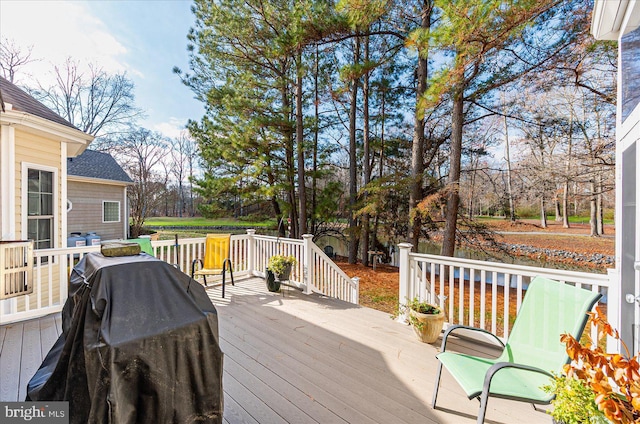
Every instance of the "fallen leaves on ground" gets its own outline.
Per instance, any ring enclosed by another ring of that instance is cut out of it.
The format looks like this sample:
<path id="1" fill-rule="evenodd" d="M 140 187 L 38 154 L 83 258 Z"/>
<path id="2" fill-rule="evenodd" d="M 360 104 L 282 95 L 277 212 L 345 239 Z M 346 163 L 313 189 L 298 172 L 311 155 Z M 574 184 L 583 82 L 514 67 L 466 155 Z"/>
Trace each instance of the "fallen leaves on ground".
<path id="1" fill-rule="evenodd" d="M 493 221 L 489 223 L 493 230 L 499 232 L 518 232 L 524 234 L 501 234 L 497 237 L 500 242 L 566 251 L 589 255 L 596 253 L 613 256 L 615 252 L 615 241 L 611 236 L 615 234 L 614 226 L 605 226 L 605 237 L 588 237 L 590 229 L 588 224 L 572 224 L 569 229 L 562 228 L 562 224 L 551 220 L 546 229 L 539 226 L 538 221 L 524 220 L 512 224 L 507 221 Z M 366 267 L 361 264 L 349 264 L 344 257 L 338 257 L 336 263 L 348 276 L 360 278 L 360 304 L 392 314 L 397 309 L 399 278 L 397 267 L 386 265 L 377 265 L 375 270 L 370 266 Z"/>

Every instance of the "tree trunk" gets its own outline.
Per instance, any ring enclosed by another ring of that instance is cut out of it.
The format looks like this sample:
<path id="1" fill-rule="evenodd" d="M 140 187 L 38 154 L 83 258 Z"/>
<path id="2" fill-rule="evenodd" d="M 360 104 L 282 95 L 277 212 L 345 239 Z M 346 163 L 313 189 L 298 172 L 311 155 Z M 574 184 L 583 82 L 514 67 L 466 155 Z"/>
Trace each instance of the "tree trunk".
<path id="1" fill-rule="evenodd" d="M 591 192 L 590 197 L 590 235 L 594 237 L 599 236 L 597 224 L 597 202 L 596 187 L 596 183 L 593 178 L 590 183 L 590 188 Z"/>
<path id="2" fill-rule="evenodd" d="M 540 212 L 541 227 L 543 228 L 547 228 L 547 221 L 546 210 L 545 197 L 544 193 L 545 192 L 541 193 L 540 201 L 540 205 L 541 209 Z"/>
<path id="3" fill-rule="evenodd" d="M 303 93 L 302 86 L 303 82 L 302 73 L 302 56 L 299 50 L 296 59 L 296 131 L 297 153 L 297 161 L 299 213 L 299 231 L 298 236 L 307 233 L 307 219 L 306 196 L 304 141 L 303 113 L 302 109 L 303 105 Z"/>
<path id="4" fill-rule="evenodd" d="M 367 191 L 371 176 L 370 151 L 369 128 L 369 71 L 364 73 L 363 84 L 363 173 L 363 202 L 366 206 L 368 194 Z M 369 262 L 368 258 L 370 230 L 370 217 L 368 213 L 364 213 L 362 217 L 361 226 L 361 239 L 360 243 L 361 249 L 361 260 L 363 265 L 368 266 Z M 364 42 L 364 57 L 365 63 L 368 63 L 369 57 L 369 37 L 365 35 Z"/>
<path id="5" fill-rule="evenodd" d="M 570 228 L 569 219 L 569 208 L 568 199 L 569 183 L 567 179 L 563 184 L 562 207 L 562 216 L 563 228 Z"/>
<path id="6" fill-rule="evenodd" d="M 381 117 L 380 142 L 379 159 L 379 165 L 378 174 L 379 178 L 382 178 L 384 174 L 385 143 L 385 130 L 386 108 L 386 89 L 382 88 L 381 99 L 380 113 Z M 377 213 L 374 220 L 373 233 L 377 239 L 379 224 L 379 216 Z"/>
<path id="7" fill-rule="evenodd" d="M 506 113 L 504 117 L 505 135 L 505 158 L 507 166 L 507 191 L 509 206 L 509 218 L 512 223 L 516 221 L 515 214 L 515 209 L 512 188 L 512 176 L 510 156 L 510 151 L 508 129 L 508 125 Z"/>
<path id="8" fill-rule="evenodd" d="M 461 171 L 462 136 L 464 112 L 464 91 L 463 87 L 457 87 L 453 97 L 452 125 L 449 178 L 447 184 L 447 199 L 445 217 L 445 225 L 441 255 L 446 256 L 453 257 L 455 252 L 457 220 L 459 205 L 459 186 Z"/>
<path id="9" fill-rule="evenodd" d="M 298 238 L 297 223 L 298 218 L 297 213 L 295 189 L 295 178 L 293 130 L 288 124 L 284 132 L 285 140 L 285 157 L 287 184 L 287 201 L 290 207 L 289 220 L 290 220 L 289 237 L 294 238 Z M 291 107 L 291 103 L 289 95 L 288 87 L 284 81 L 281 90 L 281 94 L 283 105 L 283 117 L 285 122 L 290 122 Z"/>
<path id="10" fill-rule="evenodd" d="M 602 175 L 599 170 L 597 176 L 596 174 L 597 188 L 596 208 L 597 212 L 597 230 L 599 235 L 604 235 L 604 225 L 603 194 L 603 190 Z"/>
<path id="11" fill-rule="evenodd" d="M 471 163 L 471 180 L 469 185 L 468 208 L 468 216 L 469 220 L 473 220 L 474 216 L 474 210 L 473 212 L 474 204 L 474 196 L 476 176 L 476 172 L 478 163 L 473 157 Z M 479 208 L 478 215 L 482 214 L 481 208 Z"/>
<path id="12" fill-rule="evenodd" d="M 407 235 L 416 251 L 419 243 L 422 224 L 422 220 L 415 212 L 416 205 L 422 200 L 423 194 L 424 152 L 425 132 L 424 112 L 419 109 L 418 105 L 427 88 L 428 66 L 428 51 L 424 52 L 422 50 L 418 56 L 417 71 L 416 76 L 417 80 L 416 103 L 412 144 L 411 169 L 411 187 L 409 201 L 409 210 L 410 216 Z M 430 27 L 432 8 L 432 4 L 431 0 L 425 0 L 423 4 L 421 27 L 428 31 Z"/>
<path id="13" fill-rule="evenodd" d="M 354 265 L 357 261 L 358 246 L 357 245 L 357 221 L 355 216 L 355 212 L 357 196 L 357 162 L 356 123 L 358 80 L 357 78 L 352 81 L 351 90 L 349 121 L 349 241 L 348 262 Z M 358 64 L 360 56 L 360 37 L 355 37 L 354 60 L 354 64 Z"/>
<path id="14" fill-rule="evenodd" d="M 314 74 L 314 122 L 313 161 L 312 168 L 313 172 L 312 177 L 312 200 L 311 223 L 311 230 L 314 235 L 317 231 L 316 215 L 317 201 L 317 169 L 318 149 L 319 127 L 319 94 L 318 85 L 319 63 L 319 49 L 316 43 Z"/>

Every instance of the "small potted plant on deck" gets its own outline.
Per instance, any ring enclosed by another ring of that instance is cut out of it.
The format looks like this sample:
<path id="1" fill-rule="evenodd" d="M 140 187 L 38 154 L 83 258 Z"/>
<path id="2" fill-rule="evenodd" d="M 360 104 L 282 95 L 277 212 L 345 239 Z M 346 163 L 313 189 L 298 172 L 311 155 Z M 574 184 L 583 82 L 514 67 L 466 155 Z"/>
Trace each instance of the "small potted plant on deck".
<path id="1" fill-rule="evenodd" d="M 425 343 L 432 343 L 437 340 L 443 328 L 445 316 L 443 311 L 438 307 L 422 301 L 416 297 L 404 305 L 400 305 L 394 317 L 396 317 L 407 312 L 409 321 L 419 339 Z"/>
<path id="2" fill-rule="evenodd" d="M 269 291 L 277 292 L 280 288 L 280 282 L 289 280 L 290 274 L 293 266 L 297 263 L 296 258 L 292 256 L 274 255 L 269 258 L 266 273 L 266 280 Z"/>

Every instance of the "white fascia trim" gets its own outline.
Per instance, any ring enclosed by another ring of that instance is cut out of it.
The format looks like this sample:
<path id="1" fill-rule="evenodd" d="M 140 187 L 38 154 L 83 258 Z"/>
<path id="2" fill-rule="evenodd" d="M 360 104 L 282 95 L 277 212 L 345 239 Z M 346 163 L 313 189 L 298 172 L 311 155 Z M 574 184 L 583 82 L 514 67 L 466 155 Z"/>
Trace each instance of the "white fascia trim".
<path id="1" fill-rule="evenodd" d="M 93 140 L 94 136 L 85 133 L 80 130 L 45 119 L 28 113 L 11 110 L 0 113 L 0 124 L 5 125 L 12 125 L 46 133 L 55 137 L 67 143 L 71 144 L 68 153 L 75 156 L 83 152 L 86 148 Z"/>
<path id="2" fill-rule="evenodd" d="M 130 213 L 128 200 L 127 193 L 127 188 L 126 185 L 123 189 L 123 201 L 122 205 L 124 205 L 124 209 L 123 230 L 123 238 L 125 239 L 129 237 L 129 219 Z"/>
<path id="3" fill-rule="evenodd" d="M 135 184 L 133 183 L 125 182 L 121 181 L 105 179 L 96 178 L 88 177 L 73 175 L 67 175 L 67 181 L 81 182 L 99 184 L 111 185 L 122 186 L 127 186 Z"/>
<path id="4" fill-rule="evenodd" d="M 67 202 L 68 198 L 67 187 L 67 143 L 61 143 L 61 180 L 61 187 L 60 191 L 61 193 L 61 197 L 59 205 L 61 205 L 60 209 L 61 217 L 61 231 L 60 240 L 57 240 L 59 244 L 56 245 L 61 246 L 65 246 L 64 240 L 66 240 L 67 230 Z"/>
<path id="5" fill-rule="evenodd" d="M 636 0 L 631 0 L 627 8 L 625 13 L 624 20 L 621 27 L 624 33 L 618 35 L 623 35 L 633 31 L 640 26 L 640 1 Z"/>
<path id="6" fill-rule="evenodd" d="M 629 2 L 629 0 L 596 0 L 594 6 L 592 15 L 591 32 L 597 40 L 618 40 L 622 23 L 625 17 Z"/>
<path id="7" fill-rule="evenodd" d="M 0 230 L 0 240 L 16 240 L 16 215 L 15 192 L 15 180 L 16 176 L 15 167 L 15 131 L 13 127 L 2 125 L 0 128 L 0 158 L 0 212 L 2 215 L 2 227 Z"/>

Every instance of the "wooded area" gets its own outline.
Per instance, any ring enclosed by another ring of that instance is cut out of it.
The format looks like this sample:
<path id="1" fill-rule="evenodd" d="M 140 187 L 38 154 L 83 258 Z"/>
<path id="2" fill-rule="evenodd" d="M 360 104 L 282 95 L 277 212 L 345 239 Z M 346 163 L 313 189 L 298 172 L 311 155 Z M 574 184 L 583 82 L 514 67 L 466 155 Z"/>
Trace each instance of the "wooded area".
<path id="1" fill-rule="evenodd" d="M 420 0 L 404 2 L 370 0 L 314 1 L 196 0 L 193 5 L 194 23 L 189 35 L 190 70 L 173 69 L 205 106 L 206 116 L 192 118 L 183 137 L 173 140 L 134 125 L 137 113 L 125 75 L 108 76 L 96 69 L 88 76 L 75 72 L 73 61 L 58 69 L 58 87 L 33 87 L 31 92 L 71 122 L 98 137 L 93 145 L 114 153 L 136 182 L 130 194 L 134 224 L 140 226 L 150 214 L 194 214 L 197 205 L 204 216 L 268 215 L 281 221 L 280 234 L 296 238 L 304 234 L 345 236 L 349 241 L 349 262 L 368 262 L 367 250 L 377 250 L 383 242 L 416 241 L 438 229 L 444 232 L 442 254 L 453 255 L 460 222 L 472 229 L 475 215 L 503 216 L 509 219 L 540 215 L 543 228 L 550 213 L 569 227 L 568 217 L 590 211 L 592 236 L 602 234 L 605 210 L 613 208 L 616 59 L 615 43 L 594 40 L 589 33 L 591 6 L 589 1 Z M 81 113 L 67 105 L 85 105 L 96 92 L 129 107 L 111 120 L 84 107 Z M 3 47 L 2 72 L 11 79 L 28 54 Z"/>
<path id="2" fill-rule="evenodd" d="M 538 205 L 543 227 L 549 211 L 565 220 L 587 201 L 593 218 L 593 236 L 601 233 L 604 208 L 610 205 L 613 177 L 614 111 L 616 60 L 612 45 L 594 41 L 589 34 L 590 7 L 587 1 L 474 1 L 456 2 L 433 0 L 406 2 L 343 0 L 336 4 L 314 1 L 225 1 L 195 1 L 195 24 L 190 34 L 191 72 L 175 70 L 207 106 L 207 115 L 187 126 L 201 148 L 205 173 L 198 183 L 200 193 L 210 201 L 207 213 L 216 214 L 239 200 L 250 204 L 269 199 L 273 216 L 289 218 L 289 237 L 299 237 L 304 231 L 317 235 L 342 229 L 336 222 L 345 223 L 350 263 L 359 258 L 367 264 L 367 250 L 375 250 L 379 238 L 416 241 L 437 227 L 444 227 L 443 254 L 453 255 L 459 217 L 489 214 L 515 217 L 515 207 Z"/>

